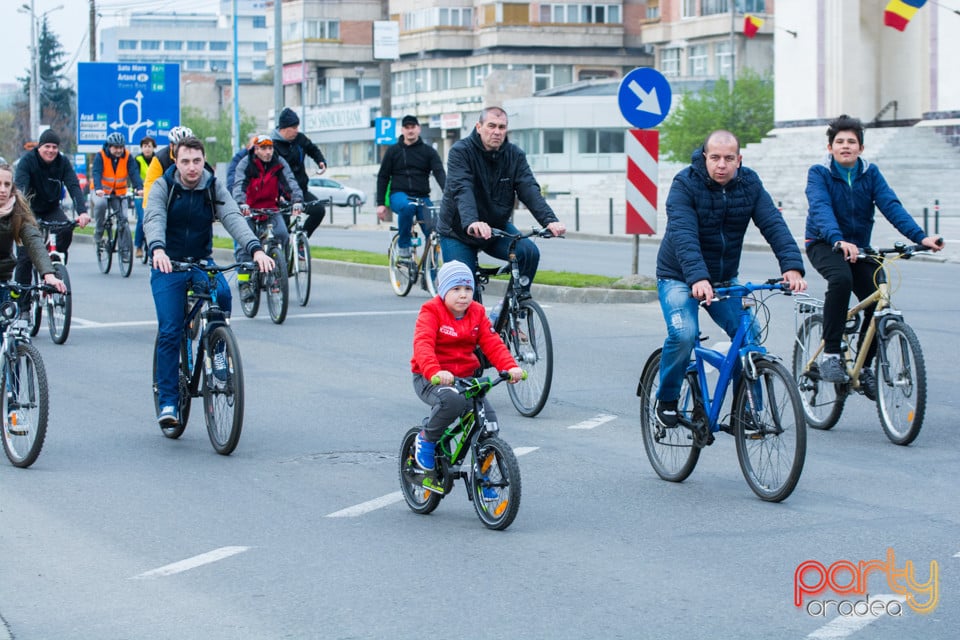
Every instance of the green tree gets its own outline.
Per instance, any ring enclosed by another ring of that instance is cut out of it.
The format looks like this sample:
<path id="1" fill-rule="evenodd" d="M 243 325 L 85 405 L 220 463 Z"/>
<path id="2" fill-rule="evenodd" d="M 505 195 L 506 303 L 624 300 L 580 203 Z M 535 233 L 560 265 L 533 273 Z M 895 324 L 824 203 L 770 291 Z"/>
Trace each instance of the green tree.
<path id="1" fill-rule="evenodd" d="M 207 161 L 214 166 L 219 162 L 228 162 L 236 150 L 232 148 L 232 115 L 225 110 L 220 112 L 219 117 L 212 119 L 206 116 L 198 107 L 183 107 L 181 114 L 181 122 L 193 131 L 195 136 L 205 141 Z M 240 127 L 240 138 L 242 144 L 256 131 L 256 118 L 241 110 Z"/>
<path id="2" fill-rule="evenodd" d="M 76 121 L 73 106 L 76 94 L 74 88 L 63 73 L 67 65 L 66 56 L 58 37 L 49 27 L 47 18 L 45 15 L 40 26 L 38 41 L 39 80 L 38 85 L 40 123 L 49 126 L 61 136 L 61 150 L 69 151 L 75 148 Z M 32 68 L 25 77 L 19 78 L 24 88 L 24 98 L 15 104 L 15 123 L 18 130 L 19 142 L 17 146 L 22 148 L 22 144 L 31 139 L 30 132 L 29 94 L 31 86 Z"/>
<path id="3" fill-rule="evenodd" d="M 670 161 L 689 162 L 692 152 L 700 146 L 711 130 L 726 129 L 737 135 L 743 145 L 760 141 L 773 127 L 774 119 L 773 103 L 774 97 L 772 80 L 747 69 L 736 79 L 732 96 L 727 81 L 717 81 L 711 90 L 705 90 L 698 93 L 685 93 L 676 110 L 670 114 L 660 127 L 661 135 L 660 147 L 662 155 Z"/>
<path id="4" fill-rule="evenodd" d="M 12 164 L 21 154 L 23 150 L 22 147 L 17 145 L 18 130 L 16 124 L 13 110 L 8 110 L 0 111 L 0 157 L 4 158 L 7 162 Z"/>

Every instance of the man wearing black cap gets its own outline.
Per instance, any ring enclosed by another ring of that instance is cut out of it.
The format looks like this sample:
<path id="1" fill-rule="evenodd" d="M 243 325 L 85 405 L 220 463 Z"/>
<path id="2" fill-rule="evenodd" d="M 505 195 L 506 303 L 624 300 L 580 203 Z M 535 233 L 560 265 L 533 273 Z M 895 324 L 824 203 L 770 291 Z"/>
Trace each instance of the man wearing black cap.
<path id="1" fill-rule="evenodd" d="M 299 131 L 299 118 L 293 110 L 287 107 L 279 113 L 276 128 L 271 135 L 276 153 L 287 162 L 303 194 L 307 219 L 304 223 L 304 230 L 309 237 L 322 221 L 325 215 L 324 205 L 308 189 L 308 178 L 304 161 L 306 156 L 312 157 L 318 168 L 317 173 L 322 174 L 326 169 L 326 163 L 323 153 L 309 138 Z"/>
<path id="2" fill-rule="evenodd" d="M 417 118 L 411 114 L 402 118 L 402 133 L 397 143 L 388 148 L 381 163 L 377 181 L 377 216 L 382 219 L 387 206 L 398 215 L 398 245 L 400 258 L 410 258 L 411 230 L 414 215 L 420 220 L 426 234 L 430 233 L 425 213 L 431 205 L 429 180 L 431 172 L 442 190 L 445 184 L 446 175 L 438 152 L 432 147 L 424 143 L 420 136 L 421 128 Z M 410 202 L 410 198 L 420 198 L 423 203 L 422 207 Z M 388 186 L 390 192 L 388 204 L 386 197 Z"/>
<path id="3" fill-rule="evenodd" d="M 77 221 L 82 228 L 89 223 L 91 217 L 87 214 L 85 199 L 72 164 L 67 157 L 59 153 L 60 138 L 53 130 L 47 129 L 40 135 L 37 146 L 21 156 L 16 168 L 15 181 L 18 189 L 30 199 L 31 207 L 37 218 L 51 222 L 67 222 L 68 220 L 61 207 L 64 189 L 69 193 L 78 214 Z M 31 279 L 31 264 L 27 251 L 21 251 L 18 256 L 14 279 L 21 284 L 29 284 Z M 73 238 L 73 226 L 56 233 L 57 250 L 66 255 Z"/>

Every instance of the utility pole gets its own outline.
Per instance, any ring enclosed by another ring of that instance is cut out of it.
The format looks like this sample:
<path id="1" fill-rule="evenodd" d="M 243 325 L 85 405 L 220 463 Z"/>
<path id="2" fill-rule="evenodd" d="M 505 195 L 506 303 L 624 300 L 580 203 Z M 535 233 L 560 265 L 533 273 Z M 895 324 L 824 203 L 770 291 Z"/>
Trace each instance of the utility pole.
<path id="1" fill-rule="evenodd" d="M 381 117 L 391 117 L 392 105 L 391 62 L 388 60 L 380 60 L 380 77 Z M 381 20 L 389 20 L 389 0 L 381 0 Z"/>
<path id="2" fill-rule="evenodd" d="M 97 58 L 96 49 L 96 4 L 95 0 L 90 0 L 89 19 L 88 29 L 89 31 L 89 58 L 91 62 L 95 62 Z"/>
<path id="3" fill-rule="evenodd" d="M 283 68 L 283 58 L 282 51 L 283 47 L 282 32 L 282 17 L 281 0 L 273 0 L 274 8 L 274 75 L 273 79 L 274 97 L 274 113 L 276 118 L 283 107 L 283 86 L 282 82 Z"/>
<path id="4" fill-rule="evenodd" d="M 31 38 L 32 48 L 31 46 L 32 61 L 31 82 L 29 99 L 30 113 L 30 135 L 32 140 L 37 141 L 39 134 L 40 111 L 39 90 L 39 46 L 37 30 L 37 20 L 35 12 L 34 0 L 30 0 Z"/>

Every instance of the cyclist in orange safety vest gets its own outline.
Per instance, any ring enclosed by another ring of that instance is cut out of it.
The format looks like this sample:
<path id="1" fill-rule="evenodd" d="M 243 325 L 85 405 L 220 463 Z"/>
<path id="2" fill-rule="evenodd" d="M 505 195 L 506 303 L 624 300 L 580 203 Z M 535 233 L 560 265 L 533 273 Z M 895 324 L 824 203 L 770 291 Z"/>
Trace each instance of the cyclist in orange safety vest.
<path id="1" fill-rule="evenodd" d="M 123 134 L 118 132 L 109 134 L 103 147 L 94 158 L 92 176 L 94 193 L 93 204 L 95 223 L 94 240 L 98 245 L 102 238 L 107 204 L 107 195 L 123 196 L 127 195 L 128 185 L 132 186 L 138 196 L 142 194 L 142 182 L 138 165 L 134 157 L 126 148 Z"/>

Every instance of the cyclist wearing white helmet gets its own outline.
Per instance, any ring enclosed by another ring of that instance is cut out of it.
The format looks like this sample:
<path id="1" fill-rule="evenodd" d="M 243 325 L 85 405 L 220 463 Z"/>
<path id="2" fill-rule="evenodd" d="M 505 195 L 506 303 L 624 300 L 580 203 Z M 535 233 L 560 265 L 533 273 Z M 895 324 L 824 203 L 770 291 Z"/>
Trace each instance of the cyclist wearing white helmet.
<path id="1" fill-rule="evenodd" d="M 92 168 L 93 208 L 95 222 L 94 241 L 98 244 L 102 238 L 108 195 L 125 196 L 131 186 L 139 196 L 143 187 L 138 166 L 134 157 L 126 148 L 123 133 L 115 132 L 108 135 L 103 147 L 94 157 Z"/>
<path id="2" fill-rule="evenodd" d="M 150 190 L 153 183 L 171 166 L 175 164 L 176 147 L 183 139 L 194 136 L 192 129 L 185 126 L 174 126 L 168 132 L 169 145 L 157 149 L 147 171 L 147 175 L 144 179 L 143 205 L 146 210 Z"/>

